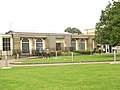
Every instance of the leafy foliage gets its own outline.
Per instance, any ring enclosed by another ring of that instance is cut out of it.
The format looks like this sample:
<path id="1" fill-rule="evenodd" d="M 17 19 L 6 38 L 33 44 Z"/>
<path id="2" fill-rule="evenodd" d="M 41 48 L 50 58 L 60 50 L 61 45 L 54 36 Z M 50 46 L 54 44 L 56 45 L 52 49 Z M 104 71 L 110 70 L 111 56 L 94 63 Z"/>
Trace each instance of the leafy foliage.
<path id="1" fill-rule="evenodd" d="M 91 51 L 89 50 L 77 50 L 73 52 L 83 55 L 90 55 L 91 53 Z"/>
<path id="2" fill-rule="evenodd" d="M 82 33 L 79 29 L 75 28 L 74 28 L 69 27 L 64 30 L 64 31 L 69 33 L 76 34 L 82 34 Z"/>
<path id="3" fill-rule="evenodd" d="M 65 56 L 70 56 L 71 54 L 71 52 L 62 52 L 62 55 Z"/>
<path id="4" fill-rule="evenodd" d="M 120 44 L 120 2 L 113 1 L 113 2 L 108 4 L 105 9 L 106 10 L 102 10 L 100 18 L 100 22 L 96 23 L 96 28 L 95 37 L 95 41 L 100 44 L 109 44 L 113 46 L 115 46 L 119 44 Z"/>

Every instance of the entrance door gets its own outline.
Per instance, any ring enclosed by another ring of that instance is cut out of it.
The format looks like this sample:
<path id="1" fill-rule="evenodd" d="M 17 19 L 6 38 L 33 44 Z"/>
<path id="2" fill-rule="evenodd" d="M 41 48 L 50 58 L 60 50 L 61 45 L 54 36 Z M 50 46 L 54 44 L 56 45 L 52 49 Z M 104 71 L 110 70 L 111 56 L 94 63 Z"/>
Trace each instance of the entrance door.
<path id="1" fill-rule="evenodd" d="M 61 50 L 61 43 L 56 43 L 56 49 L 57 51 Z"/>

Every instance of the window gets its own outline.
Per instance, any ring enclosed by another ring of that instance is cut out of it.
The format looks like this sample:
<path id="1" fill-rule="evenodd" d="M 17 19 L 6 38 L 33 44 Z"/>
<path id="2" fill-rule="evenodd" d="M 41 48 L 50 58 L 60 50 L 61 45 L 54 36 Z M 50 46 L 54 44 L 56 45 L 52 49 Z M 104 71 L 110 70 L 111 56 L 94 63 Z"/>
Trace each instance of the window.
<path id="1" fill-rule="evenodd" d="M 22 53 L 29 53 L 29 40 L 27 38 L 23 38 L 22 43 Z"/>
<path id="2" fill-rule="evenodd" d="M 3 38 L 3 51 L 10 51 L 11 49 L 10 38 Z"/>
<path id="3" fill-rule="evenodd" d="M 39 50 L 37 49 L 42 48 L 43 51 L 43 43 L 42 39 L 38 38 L 36 41 L 36 50 Z"/>
<path id="4" fill-rule="evenodd" d="M 76 50 L 76 41 L 77 40 L 73 39 L 72 38 L 71 43 L 72 50 Z"/>
<path id="5" fill-rule="evenodd" d="M 80 45 L 80 49 L 83 50 L 85 50 L 85 40 L 83 39 L 81 39 Z"/>
<path id="6" fill-rule="evenodd" d="M 56 49 L 57 51 L 61 50 L 61 43 L 56 43 Z"/>

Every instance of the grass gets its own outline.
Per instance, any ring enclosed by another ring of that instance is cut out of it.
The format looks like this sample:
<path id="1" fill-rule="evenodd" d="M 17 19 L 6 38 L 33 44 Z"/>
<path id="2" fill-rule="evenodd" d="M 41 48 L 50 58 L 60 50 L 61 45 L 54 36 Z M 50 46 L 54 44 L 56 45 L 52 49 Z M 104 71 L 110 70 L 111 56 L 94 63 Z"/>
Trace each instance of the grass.
<path id="1" fill-rule="evenodd" d="M 88 61 L 109 61 L 110 59 L 110 61 L 114 60 L 114 55 L 112 54 L 102 54 L 100 55 L 86 55 L 74 56 L 74 62 Z M 20 62 L 25 63 L 49 63 L 53 62 L 51 63 L 56 62 L 72 62 L 72 57 L 70 56 L 60 56 L 62 57 L 54 58 L 48 58 L 50 59 L 46 58 L 48 59 L 45 58 L 32 60 L 31 59 L 27 60 L 20 60 Z M 117 60 L 120 60 L 120 56 L 118 53 L 117 56 Z"/>
<path id="2" fill-rule="evenodd" d="M 28 67 L 14 68 L 6 70 L 0 69 L 0 90 L 120 90 L 120 65 L 118 64 L 95 64 L 93 65 L 76 65 L 60 66 L 56 66 L 38 67 Z"/>

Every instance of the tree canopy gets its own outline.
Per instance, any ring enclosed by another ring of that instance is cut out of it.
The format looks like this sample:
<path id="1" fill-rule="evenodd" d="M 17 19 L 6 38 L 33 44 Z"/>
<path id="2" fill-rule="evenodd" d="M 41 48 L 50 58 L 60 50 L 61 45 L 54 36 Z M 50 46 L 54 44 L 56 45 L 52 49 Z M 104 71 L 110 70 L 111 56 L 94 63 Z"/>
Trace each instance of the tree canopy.
<path id="1" fill-rule="evenodd" d="M 109 45 L 115 46 L 119 44 L 120 44 L 120 2 L 118 1 L 113 1 L 112 3 L 108 2 L 110 3 L 106 6 L 105 10 L 102 10 L 100 18 L 100 21 L 97 23 L 96 24 L 95 41 L 99 44 L 111 44 Z"/>
<path id="2" fill-rule="evenodd" d="M 75 28 L 74 28 L 69 27 L 64 30 L 64 31 L 69 33 L 76 34 L 82 34 L 82 33 L 79 29 Z"/>

